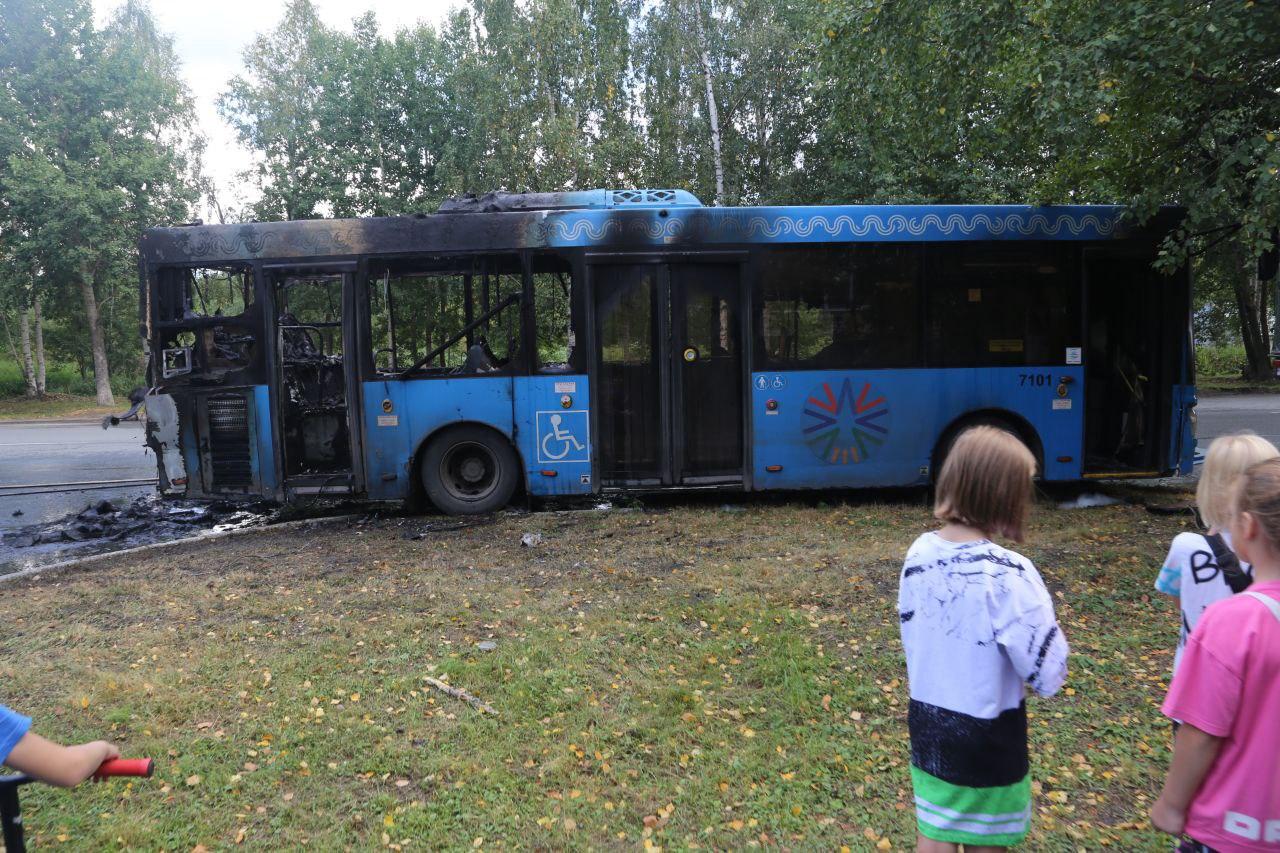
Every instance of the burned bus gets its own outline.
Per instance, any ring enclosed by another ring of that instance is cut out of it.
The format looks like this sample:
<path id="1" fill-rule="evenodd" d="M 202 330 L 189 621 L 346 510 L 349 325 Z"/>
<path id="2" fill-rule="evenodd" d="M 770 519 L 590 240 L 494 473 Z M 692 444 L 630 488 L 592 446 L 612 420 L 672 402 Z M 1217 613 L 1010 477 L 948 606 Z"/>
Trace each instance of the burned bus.
<path id="1" fill-rule="evenodd" d="M 491 195 L 447 201 L 436 213 L 400 217 L 164 227 L 147 230 L 140 242 L 141 314 L 150 357 L 146 428 L 165 494 L 196 498 L 263 498 L 287 502 L 315 495 L 399 502 L 423 497 L 449 514 L 493 511 L 520 493 L 535 498 L 663 489 L 830 489 L 928 484 L 957 431 L 973 423 L 1001 424 L 1031 447 L 1045 481 L 1157 476 L 1190 470 L 1195 446 L 1190 277 L 1186 269 L 1162 274 L 1151 266 L 1176 212 L 1136 229 L 1116 206 L 945 206 L 705 207 L 686 191 L 600 191 Z"/>

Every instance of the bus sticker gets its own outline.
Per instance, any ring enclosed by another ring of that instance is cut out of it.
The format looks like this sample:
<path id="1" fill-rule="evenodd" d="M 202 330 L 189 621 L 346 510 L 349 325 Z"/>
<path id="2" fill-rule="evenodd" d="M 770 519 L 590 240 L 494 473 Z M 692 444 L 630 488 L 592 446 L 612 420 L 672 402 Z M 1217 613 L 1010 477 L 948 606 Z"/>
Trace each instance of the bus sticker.
<path id="1" fill-rule="evenodd" d="M 1065 363 L 1068 365 L 1080 365 L 1082 362 L 1082 347 L 1067 347 L 1065 351 Z"/>
<path id="2" fill-rule="evenodd" d="M 1059 410 L 1072 410 L 1072 400 L 1068 398 L 1066 399 L 1054 399 L 1052 402 L 1052 409 L 1056 411 Z"/>

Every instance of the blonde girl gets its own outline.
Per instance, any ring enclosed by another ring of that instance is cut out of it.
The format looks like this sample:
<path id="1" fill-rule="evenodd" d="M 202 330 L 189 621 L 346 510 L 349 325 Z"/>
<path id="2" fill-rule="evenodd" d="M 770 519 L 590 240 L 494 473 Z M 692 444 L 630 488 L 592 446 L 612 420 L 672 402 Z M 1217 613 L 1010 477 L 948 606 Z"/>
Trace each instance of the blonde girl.
<path id="1" fill-rule="evenodd" d="M 1207 529 L 1204 534 L 1187 531 L 1176 536 L 1155 582 L 1156 590 L 1179 599 L 1181 625 L 1174 661 L 1174 673 L 1178 668 L 1189 636 L 1207 607 L 1247 587 L 1252 577 L 1251 565 L 1240 560 L 1233 549 L 1229 526 L 1233 512 L 1233 498 L 1238 479 L 1245 470 L 1259 462 L 1280 456 L 1280 451 L 1268 441 L 1250 431 L 1218 438 L 1211 444 L 1203 465 L 1196 495 L 1200 515 Z"/>

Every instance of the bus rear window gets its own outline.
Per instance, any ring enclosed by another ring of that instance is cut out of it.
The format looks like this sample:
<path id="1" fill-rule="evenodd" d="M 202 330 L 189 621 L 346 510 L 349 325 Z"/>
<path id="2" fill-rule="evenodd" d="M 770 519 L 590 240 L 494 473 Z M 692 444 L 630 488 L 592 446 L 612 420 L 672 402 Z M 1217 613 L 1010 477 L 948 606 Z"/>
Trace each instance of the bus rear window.
<path id="1" fill-rule="evenodd" d="M 777 248 L 767 251 L 762 260 L 756 294 L 757 318 L 757 369 L 835 369 L 915 366 L 919 361 L 918 278 L 918 252 L 913 246 L 858 246 Z"/>

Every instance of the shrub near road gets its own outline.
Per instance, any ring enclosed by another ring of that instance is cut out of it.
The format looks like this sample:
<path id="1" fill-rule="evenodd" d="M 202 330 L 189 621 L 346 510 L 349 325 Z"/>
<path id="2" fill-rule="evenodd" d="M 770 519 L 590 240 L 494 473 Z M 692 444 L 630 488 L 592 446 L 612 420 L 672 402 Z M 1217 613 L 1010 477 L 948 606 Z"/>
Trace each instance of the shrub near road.
<path id="1" fill-rule="evenodd" d="M 109 728 L 128 753 L 157 757 L 157 779 L 121 787 L 27 794 L 27 828 L 37 842 L 188 850 L 200 844 L 524 848 L 743 847 L 898 849 L 914 845 L 905 720 L 907 697 L 894 603 L 904 549 L 932 520 L 920 499 L 902 503 L 831 506 L 756 502 L 736 511 L 698 504 L 638 511 L 508 514 L 493 520 L 389 519 L 356 526 L 337 523 L 185 546 L 114 566 L 0 588 L 1 652 L 9 701 L 36 717 L 50 735 L 70 740 Z M 1037 506 L 1026 552 L 1048 581 L 1073 649 L 1068 687 L 1056 700 L 1031 702 L 1032 758 L 1037 797 L 1030 849 L 1168 849 L 1144 817 L 1168 762 L 1169 724 L 1158 714 L 1176 637 L 1176 614 L 1148 591 L 1165 547 L 1188 520 L 1153 515 L 1133 506 L 1064 512 Z M 427 675 L 463 688 L 496 708 L 491 717 L 428 686 Z M 541 544 L 521 547 L 525 532 L 541 533 Z"/>

